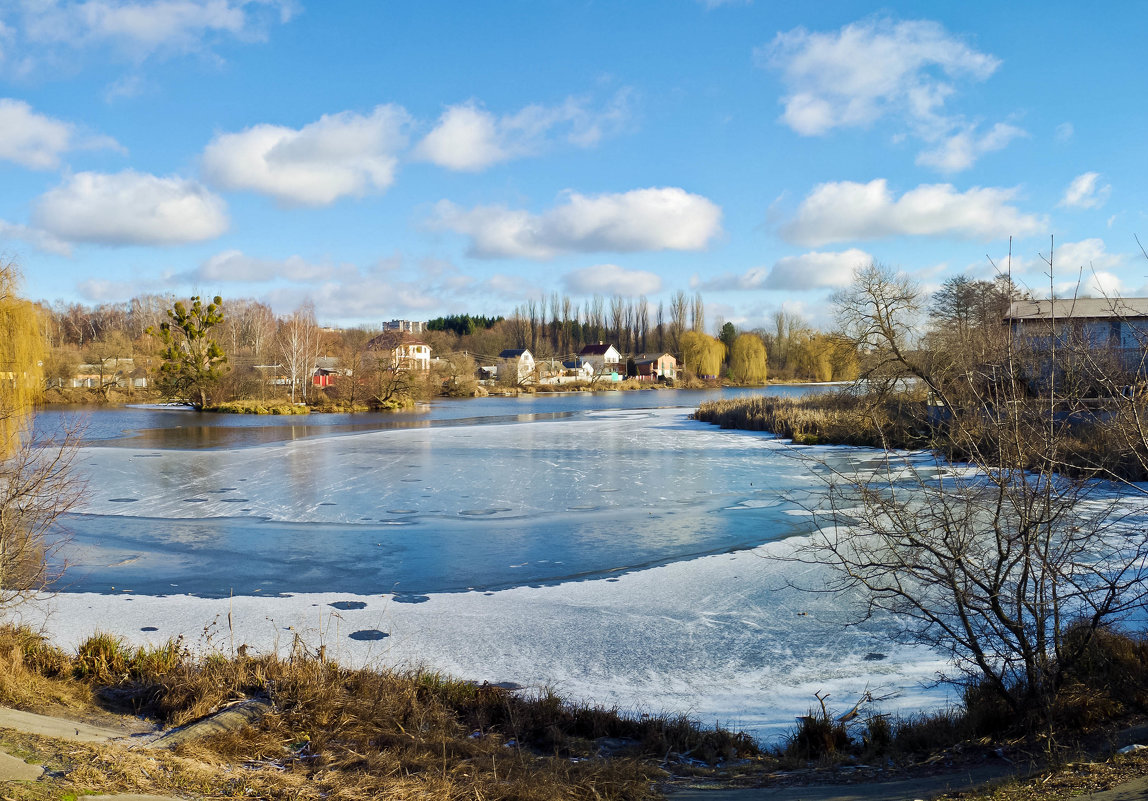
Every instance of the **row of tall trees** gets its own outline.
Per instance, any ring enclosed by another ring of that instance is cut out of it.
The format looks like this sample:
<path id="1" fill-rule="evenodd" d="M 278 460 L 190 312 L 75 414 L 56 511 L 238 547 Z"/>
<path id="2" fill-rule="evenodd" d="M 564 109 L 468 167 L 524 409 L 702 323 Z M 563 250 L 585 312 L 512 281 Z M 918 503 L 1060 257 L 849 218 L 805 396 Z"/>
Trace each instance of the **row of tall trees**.
<path id="1" fill-rule="evenodd" d="M 653 305 L 645 298 L 595 296 L 582 302 L 560 294 L 520 304 L 506 317 L 461 314 L 433 319 L 419 336 L 440 358 L 456 352 L 480 365 L 496 363 L 501 350 L 528 347 L 537 358 L 569 359 L 588 344 L 608 340 L 626 356 L 665 352 L 673 353 L 691 373 L 751 384 L 763 382 L 766 373 L 757 354 L 748 357 L 749 338 L 734 348 L 739 336 L 751 336 L 762 342 L 769 376 L 797 380 L 843 380 L 855 375 L 855 353 L 844 346 L 842 339 L 818 331 L 797 315 L 779 311 L 772 327 L 739 331 L 731 322 L 720 325 L 717 339 L 707 333 L 703 296 L 679 291 L 667 301 Z M 287 374 L 290 399 L 308 401 L 313 391 L 307 377 L 317 358 L 331 355 L 346 364 L 362 363 L 360 346 L 378 331 L 367 327 L 334 330 L 321 327 L 310 303 L 279 316 L 267 305 L 254 299 L 229 298 L 220 301 L 220 319 L 213 324 L 212 339 L 228 357 L 231 369 L 221 382 L 220 393 L 239 396 L 281 366 Z M 85 363 L 105 393 L 128 378 L 153 377 L 160 364 L 156 351 L 163 346 L 149 331 L 159 333 L 177 299 L 160 295 L 142 295 L 120 304 L 41 304 L 39 325 L 47 350 L 43 374 L 50 385 L 63 385 Z"/>

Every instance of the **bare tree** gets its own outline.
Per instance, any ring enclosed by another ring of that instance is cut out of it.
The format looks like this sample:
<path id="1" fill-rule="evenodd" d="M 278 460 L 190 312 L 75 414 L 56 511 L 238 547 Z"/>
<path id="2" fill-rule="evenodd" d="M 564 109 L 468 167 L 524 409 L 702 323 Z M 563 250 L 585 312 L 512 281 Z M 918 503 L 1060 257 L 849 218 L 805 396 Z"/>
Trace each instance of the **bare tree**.
<path id="1" fill-rule="evenodd" d="M 680 357 L 681 346 L 680 341 L 681 336 L 687 329 L 687 320 L 689 304 L 685 292 L 678 289 L 671 300 L 670 311 L 670 324 L 668 340 L 671 350 Z"/>
<path id="2" fill-rule="evenodd" d="M 320 341 L 320 331 L 315 318 L 313 305 L 308 302 L 303 304 L 280 324 L 278 339 L 280 352 L 291 383 L 291 402 L 295 403 L 297 387 L 301 388 L 302 401 L 306 401 L 312 370 L 319 355 Z"/>
<path id="3" fill-rule="evenodd" d="M 814 510 L 820 525 L 801 558 L 834 569 L 823 591 L 856 593 L 862 600 L 861 616 L 882 612 L 895 615 L 900 637 L 947 651 L 961 675 L 973 678 L 1028 723 L 1048 720 L 1065 683 L 1102 630 L 1148 602 L 1148 527 L 1130 517 L 1124 501 L 1094 479 L 1113 476 L 1111 465 L 1083 462 L 1072 453 L 1080 424 L 1062 412 L 1081 399 L 1071 395 L 1084 385 L 1060 384 L 1054 394 L 1047 378 L 1049 351 L 1037 343 L 1006 337 L 1001 348 L 961 370 L 932 370 L 929 358 L 913 351 L 920 298 L 912 282 L 874 265 L 858 271 L 852 286 L 836 295 L 838 318 L 856 343 L 872 350 L 871 368 L 922 380 L 944 411 L 931 420 L 924 405 L 903 407 L 919 409 L 918 428 L 928 436 L 934 459 L 887 450 L 883 465 L 873 471 L 828 470 L 827 505 Z M 954 455 L 972 469 L 953 470 Z"/>
<path id="4" fill-rule="evenodd" d="M 19 275 L 14 264 L 0 262 L 0 609 L 12 606 L 45 589 L 54 577 L 50 567 L 50 556 L 63 540 L 49 536 L 54 523 L 80 499 L 84 488 L 71 469 L 78 444 L 77 430 L 65 430 L 58 439 L 30 434 L 30 414 L 42 383 L 43 342 L 38 318 L 40 309 L 16 294 Z"/>

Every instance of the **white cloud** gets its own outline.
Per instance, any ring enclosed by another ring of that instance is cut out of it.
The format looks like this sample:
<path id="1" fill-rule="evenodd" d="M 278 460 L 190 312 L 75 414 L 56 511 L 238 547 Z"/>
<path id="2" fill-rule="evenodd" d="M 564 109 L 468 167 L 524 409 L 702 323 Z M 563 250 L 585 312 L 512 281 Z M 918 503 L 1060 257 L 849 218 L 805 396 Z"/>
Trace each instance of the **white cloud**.
<path id="1" fill-rule="evenodd" d="M 781 226 L 781 233 L 788 241 L 814 247 L 834 242 L 873 239 L 902 235 L 931 236 L 943 235 L 985 240 L 1035 233 L 1046 225 L 1042 218 L 1021 212 L 1009 203 L 1016 195 L 1016 189 L 976 187 L 960 193 L 950 184 L 921 185 L 895 199 L 889 190 L 885 179 L 877 179 L 865 184 L 846 181 L 820 184 L 802 201 L 795 218 Z"/>
<path id="2" fill-rule="evenodd" d="M 1034 294 L 1047 296 L 1049 289 L 1049 273 L 1051 268 L 1055 284 L 1054 288 L 1058 296 L 1114 294 L 1123 290 L 1124 284 L 1118 273 L 1126 269 L 1132 260 L 1131 254 L 1109 252 L 1105 242 L 1098 237 L 1072 242 L 1056 242 L 1050 268 L 1048 251 L 1027 256 L 1022 253 L 1013 253 L 1010 265 L 1007 255 L 1002 255 L 994 261 L 1002 271 L 1008 266 L 1014 279 L 1028 286 Z"/>
<path id="3" fill-rule="evenodd" d="M 19 240 L 29 243 L 41 251 L 63 256 L 70 256 L 72 251 L 69 244 L 42 230 L 24 225 L 11 223 L 0 219 L 0 240 Z"/>
<path id="4" fill-rule="evenodd" d="M 266 124 L 256 125 L 241 132 L 217 135 L 206 147 L 202 161 L 206 179 L 220 189 L 260 191 L 287 205 L 324 206 L 346 196 L 360 196 L 372 189 L 382 191 L 393 183 L 398 152 L 405 146 L 409 116 L 400 106 L 380 104 L 368 117 L 348 111 L 323 117 L 299 129 Z"/>
<path id="5" fill-rule="evenodd" d="M 1128 261 L 1127 254 L 1109 253 L 1103 240 L 1097 237 L 1075 242 L 1057 242 L 1054 253 L 1054 265 L 1058 271 L 1065 270 L 1076 272 L 1082 268 L 1086 274 L 1091 271 L 1109 271 L 1123 267 Z"/>
<path id="6" fill-rule="evenodd" d="M 1058 125 L 1055 130 L 1055 140 L 1062 143 L 1069 141 L 1074 135 L 1074 126 L 1070 122 L 1065 122 Z"/>
<path id="7" fill-rule="evenodd" d="M 33 216 L 36 224 L 52 235 L 70 242 L 85 242 L 112 245 L 171 245 L 214 239 L 229 227 L 225 203 L 197 182 L 176 177 L 160 177 L 128 170 L 115 174 L 84 172 L 73 175 L 60 186 L 42 195 L 36 203 Z"/>
<path id="8" fill-rule="evenodd" d="M 1097 270 L 1093 271 L 1085 271 L 1078 280 L 1061 282 L 1056 284 L 1055 289 L 1058 297 L 1106 297 L 1111 298 L 1123 295 L 1125 287 L 1124 283 L 1118 276 L 1108 271 Z"/>
<path id="9" fill-rule="evenodd" d="M 1070 183 L 1058 205 L 1067 208 L 1098 208 L 1106 202 L 1111 190 L 1111 186 L 1107 184 L 1099 185 L 1100 174 L 1096 172 L 1087 172 L 1078 176 Z"/>
<path id="10" fill-rule="evenodd" d="M 759 57 L 781 73 L 788 90 L 782 120 L 802 135 L 822 135 L 837 127 L 864 126 L 889 113 L 904 113 L 921 120 L 931 119 L 955 90 L 950 81 L 961 78 L 984 81 L 999 67 L 1000 59 L 974 50 L 934 22 L 879 19 L 852 23 L 833 33 L 812 33 L 801 27 L 777 35 L 771 44 L 759 50 Z"/>
<path id="11" fill-rule="evenodd" d="M 10 161 L 32 169 L 55 169 L 60 165 L 61 155 L 70 150 L 85 148 L 120 148 L 115 141 L 107 137 L 82 136 L 74 125 L 36 112 L 24 101 L 0 97 L 0 159 Z"/>
<path id="12" fill-rule="evenodd" d="M 77 283 L 76 288 L 80 295 L 89 301 L 100 302 L 121 302 L 125 299 L 147 292 L 165 293 L 170 290 L 169 275 L 162 280 L 153 280 L 145 278 L 138 278 L 127 281 L 114 281 L 102 279 L 88 279 Z"/>
<path id="13" fill-rule="evenodd" d="M 563 204 L 541 214 L 495 206 L 482 206 L 466 210 L 448 201 L 438 203 L 430 223 L 433 228 L 452 231 L 470 237 L 469 254 L 481 258 L 511 257 L 544 260 L 564 252 L 624 252 L 674 250 L 701 250 L 721 232 L 721 208 L 706 198 L 675 187 L 632 190 L 624 193 L 588 196 L 573 192 L 565 192 Z"/>
<path id="14" fill-rule="evenodd" d="M 982 154 L 1000 149 L 1025 132 L 1007 123 L 997 123 L 987 133 L 977 134 L 978 125 L 945 112 L 946 102 L 957 93 L 958 83 L 986 81 L 1001 66 L 999 58 L 977 51 L 935 22 L 872 19 L 849 24 L 833 32 L 811 32 L 802 27 L 778 34 L 770 44 L 756 51 L 760 62 L 780 72 L 785 91 L 781 121 L 803 136 L 822 136 L 837 128 L 866 127 L 889 115 L 905 122 L 914 135 L 932 146 L 920 155 L 917 163 L 950 172 L 967 168 Z"/>
<path id="15" fill-rule="evenodd" d="M 970 126 L 945 138 L 934 148 L 921 152 L 915 162 L 920 165 L 933 167 L 942 172 L 949 173 L 959 172 L 970 167 L 984 154 L 1003 149 L 1014 139 L 1028 136 L 1027 132 L 1020 128 L 1006 123 L 997 123 L 987 132 L 981 135 L 977 134 L 975 127 Z"/>
<path id="16" fill-rule="evenodd" d="M 253 42 L 265 38 L 267 28 L 274 22 L 286 22 L 295 14 L 295 4 L 290 0 L 153 0 L 146 2 L 134 0 L 37 0 L 24 3 L 16 23 L 25 48 L 31 52 L 37 47 L 56 46 L 75 48 L 109 45 L 133 59 L 141 60 L 154 54 L 186 53 L 207 49 L 221 37 Z"/>
<path id="17" fill-rule="evenodd" d="M 700 282 L 699 288 L 707 290 L 804 290 L 844 286 L 851 282 L 855 269 L 871 263 L 874 259 L 872 255 L 860 249 L 854 248 L 839 252 L 813 252 L 779 259 L 770 268 L 754 267 L 741 274 L 725 274 Z"/>
<path id="18" fill-rule="evenodd" d="M 632 270 L 613 264 L 602 264 L 576 269 L 565 274 L 561 280 L 571 293 L 586 295 L 595 294 L 634 296 L 653 294 L 661 290 L 662 286 L 661 278 L 652 272 L 641 270 Z"/>
<path id="19" fill-rule="evenodd" d="M 592 110 L 585 99 L 572 97 L 555 106 L 532 104 L 513 114 L 497 116 L 473 101 L 447 108 L 440 117 L 436 126 L 414 149 L 415 158 L 457 171 L 479 171 L 495 164 L 541 152 L 557 137 L 579 147 L 591 147 L 605 135 L 619 129 L 629 117 L 629 90 L 621 90 L 604 109 Z"/>
<path id="20" fill-rule="evenodd" d="M 225 250 L 207 259 L 189 278 L 195 280 L 254 283 L 281 280 L 306 283 L 327 280 L 340 275 L 350 277 L 358 273 L 353 266 L 339 267 L 329 263 L 312 263 L 296 255 L 280 260 L 254 258 L 239 250 Z"/>

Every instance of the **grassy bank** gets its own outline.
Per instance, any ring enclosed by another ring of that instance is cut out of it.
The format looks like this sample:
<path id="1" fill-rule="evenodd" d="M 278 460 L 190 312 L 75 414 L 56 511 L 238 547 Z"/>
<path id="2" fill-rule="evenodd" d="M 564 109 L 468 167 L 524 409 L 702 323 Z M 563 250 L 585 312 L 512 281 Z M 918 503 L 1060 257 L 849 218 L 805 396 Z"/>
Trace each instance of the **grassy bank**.
<path id="1" fill-rule="evenodd" d="M 874 447 L 913 448 L 928 445 L 928 431 L 919 421 L 923 399 L 907 394 L 879 400 L 862 395 L 839 392 L 799 397 L 758 396 L 703 402 L 694 413 L 694 419 L 732 429 L 767 431 L 801 444 L 839 444 Z"/>
<path id="2" fill-rule="evenodd" d="M 109 711 L 144 716 L 168 727 L 186 724 L 242 699 L 266 700 L 273 710 L 253 724 L 181 744 L 171 751 L 144 751 L 111 744 L 52 743 L 36 737 L 0 733 L 3 747 L 44 763 L 52 781 L 5 787 L 5 798 L 42 801 L 99 792 L 165 793 L 188 797 L 332 799 L 492 799 L 536 801 L 555 799 L 655 799 L 674 775 L 754 786 L 774 782 L 855 781 L 866 773 L 841 773 L 868 764 L 869 780 L 903 779 L 945 764 L 952 770 L 1004 757 L 1019 762 L 1037 753 L 1050 765 L 1101 748 L 1114 723 L 1148 711 L 1148 640 L 1105 631 L 1062 689 L 1054 719 L 1035 740 L 990 696 L 974 685 L 966 689 L 963 706 L 928 715 L 887 716 L 862 704 L 852 717 L 817 704 L 776 750 L 762 754 L 747 735 L 703 727 L 682 716 L 635 714 L 565 701 L 551 692 L 526 693 L 453 679 L 427 670 L 346 669 L 297 644 L 290 656 L 252 655 L 240 646 L 234 655 L 192 656 L 177 639 L 160 646 L 134 648 L 112 635 L 96 634 L 68 654 L 28 629 L 0 625 L 0 704 L 99 722 Z"/>
<path id="3" fill-rule="evenodd" d="M 127 758 L 93 747 L 78 747 L 50 759 L 71 793 L 119 791 L 309 799 L 464 798 L 501 799 L 643 799 L 657 797 L 652 788 L 676 753 L 711 762 L 758 756 L 750 737 L 720 729 L 706 729 L 682 716 L 640 715 L 565 701 L 550 692 L 524 693 L 458 680 L 428 671 L 346 669 L 300 646 L 289 657 L 267 655 L 193 656 L 177 640 L 158 647 L 132 648 L 112 635 L 93 635 L 73 655 L 62 651 L 27 629 L 0 627 L 0 703 L 35 710 L 67 708 L 79 716 L 95 706 L 145 716 L 169 726 L 187 723 L 239 699 L 258 698 L 269 702 L 274 710 L 251 726 L 188 743 L 157 759 Z"/>
<path id="4" fill-rule="evenodd" d="M 294 404 L 288 401 L 235 400 L 205 407 L 203 411 L 221 413 L 268 415 L 304 415 L 312 411 L 306 404 Z"/>

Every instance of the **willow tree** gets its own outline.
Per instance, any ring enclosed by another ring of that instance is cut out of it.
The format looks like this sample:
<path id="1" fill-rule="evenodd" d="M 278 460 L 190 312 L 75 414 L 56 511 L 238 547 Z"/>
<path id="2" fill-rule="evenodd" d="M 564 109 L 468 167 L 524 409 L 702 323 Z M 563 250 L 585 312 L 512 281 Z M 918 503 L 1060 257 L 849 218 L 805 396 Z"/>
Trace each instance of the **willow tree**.
<path id="1" fill-rule="evenodd" d="M 42 386 L 42 367 L 46 351 L 41 335 L 38 307 L 17 295 L 19 273 L 12 263 L 0 263 L 0 608 L 7 608 L 43 590 L 55 576 L 48 566 L 50 553 L 62 540 L 51 538 L 53 523 L 77 501 L 83 488 L 70 471 L 77 441 L 75 431 L 66 431 L 58 441 L 31 433 L 31 412 Z"/>
<path id="2" fill-rule="evenodd" d="M 683 333 L 680 339 L 683 367 L 698 376 L 718 376 L 725 356 L 725 346 L 718 340 L 701 332 L 692 330 Z"/>
<path id="3" fill-rule="evenodd" d="M 767 356 L 765 346 L 760 337 L 750 333 L 742 333 L 735 338 L 730 349 L 729 366 L 731 378 L 737 383 L 746 384 L 760 384 L 765 382 L 767 374 Z"/>
<path id="4" fill-rule="evenodd" d="M 16 295 L 19 274 L 12 264 L 0 264 L 0 438 L 0 458 L 8 458 L 18 449 L 31 409 L 39 394 L 42 384 L 42 365 L 46 354 L 40 332 L 38 307 Z"/>

